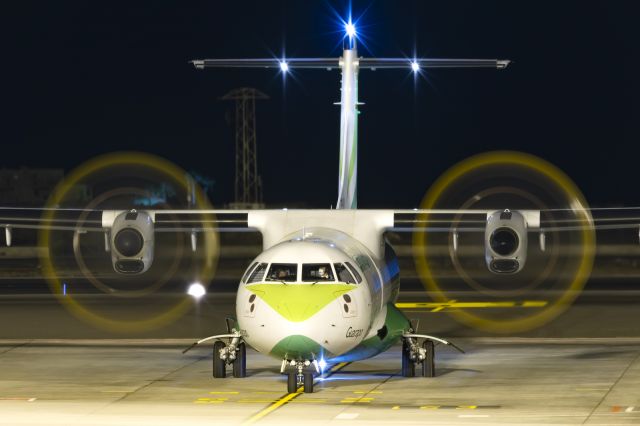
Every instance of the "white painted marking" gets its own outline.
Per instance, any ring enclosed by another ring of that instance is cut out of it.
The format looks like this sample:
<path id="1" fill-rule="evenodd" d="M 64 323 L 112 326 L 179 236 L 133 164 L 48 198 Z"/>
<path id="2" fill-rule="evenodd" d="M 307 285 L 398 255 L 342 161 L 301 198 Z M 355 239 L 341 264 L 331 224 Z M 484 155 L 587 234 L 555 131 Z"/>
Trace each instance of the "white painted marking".
<path id="1" fill-rule="evenodd" d="M 488 415 L 478 415 L 469 414 L 465 415 L 460 415 L 457 417 L 462 418 L 484 418 L 491 417 Z"/>
<path id="2" fill-rule="evenodd" d="M 625 411 L 627 413 L 629 413 L 633 412 L 635 407 L 631 406 L 630 406 L 626 408 Z"/>
<path id="3" fill-rule="evenodd" d="M 36 401 L 37 398 L 31 398 L 26 401 L 28 402 L 32 402 Z"/>
<path id="4" fill-rule="evenodd" d="M 333 419 L 340 420 L 351 420 L 357 418 L 359 415 L 359 413 L 340 413 Z"/>

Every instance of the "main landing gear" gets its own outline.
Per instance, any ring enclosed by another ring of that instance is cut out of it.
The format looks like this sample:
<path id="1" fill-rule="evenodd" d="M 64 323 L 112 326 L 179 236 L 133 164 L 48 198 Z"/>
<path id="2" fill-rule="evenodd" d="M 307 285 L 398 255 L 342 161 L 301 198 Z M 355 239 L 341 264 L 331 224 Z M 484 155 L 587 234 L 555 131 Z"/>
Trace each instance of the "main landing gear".
<path id="1" fill-rule="evenodd" d="M 450 346 L 464 354 L 464 351 L 452 343 L 432 336 L 425 335 L 413 334 L 411 330 L 403 335 L 402 353 L 402 377 L 416 377 L 416 367 L 419 367 L 419 375 L 423 377 L 435 377 L 435 343 L 441 343 L 445 345 Z M 420 344 L 420 339 L 423 339 L 422 344 Z"/>
<path id="2" fill-rule="evenodd" d="M 244 342 L 240 342 L 238 337 L 234 337 L 228 345 L 221 341 L 216 341 L 213 346 L 213 378 L 222 378 L 226 377 L 226 373 L 227 365 L 231 365 L 233 377 L 240 378 L 246 377 L 246 346 Z"/>
<path id="3" fill-rule="evenodd" d="M 227 366 L 231 366 L 233 377 L 240 378 L 246 377 L 246 345 L 243 341 L 243 337 L 241 332 L 230 326 L 229 320 L 227 320 L 227 326 L 228 334 L 216 335 L 199 340 L 183 351 L 185 353 L 194 347 L 209 340 L 215 340 L 213 347 L 213 362 L 212 369 L 214 378 L 226 378 Z M 227 340 L 226 344 L 223 340 Z"/>
<path id="4" fill-rule="evenodd" d="M 313 393 L 314 387 L 314 372 L 319 373 L 319 367 L 316 360 L 311 361 L 307 360 L 290 360 L 284 359 L 282 363 L 281 372 L 287 374 L 287 393 L 296 393 L 301 386 L 303 389 L 304 393 Z"/>

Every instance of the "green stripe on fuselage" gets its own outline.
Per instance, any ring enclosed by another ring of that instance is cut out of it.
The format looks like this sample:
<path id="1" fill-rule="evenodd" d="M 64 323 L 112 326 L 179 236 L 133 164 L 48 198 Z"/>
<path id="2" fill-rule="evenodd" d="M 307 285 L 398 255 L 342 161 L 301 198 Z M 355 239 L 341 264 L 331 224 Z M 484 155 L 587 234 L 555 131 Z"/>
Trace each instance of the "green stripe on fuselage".
<path id="1" fill-rule="evenodd" d="M 347 353 L 339 356 L 331 360 L 333 362 L 348 362 L 360 360 L 372 357 L 387 350 L 399 341 L 406 330 L 410 328 L 410 323 L 403 313 L 395 307 L 393 303 L 388 303 L 385 321 L 386 332 L 384 336 L 375 336 L 365 340 L 353 349 Z"/>
<path id="2" fill-rule="evenodd" d="M 331 283 L 304 284 L 296 283 L 287 284 L 277 283 L 261 283 L 246 285 L 247 289 L 258 296 L 272 308 L 286 319 L 292 322 L 301 322 L 306 320 L 314 315 L 335 299 L 357 287 L 351 284 Z"/>
<path id="3" fill-rule="evenodd" d="M 301 335 L 293 335 L 284 338 L 275 345 L 270 352 L 270 355 L 279 358 L 296 359 L 300 358 L 304 359 L 323 358 L 325 353 L 328 353 L 320 344 L 305 336 Z"/>

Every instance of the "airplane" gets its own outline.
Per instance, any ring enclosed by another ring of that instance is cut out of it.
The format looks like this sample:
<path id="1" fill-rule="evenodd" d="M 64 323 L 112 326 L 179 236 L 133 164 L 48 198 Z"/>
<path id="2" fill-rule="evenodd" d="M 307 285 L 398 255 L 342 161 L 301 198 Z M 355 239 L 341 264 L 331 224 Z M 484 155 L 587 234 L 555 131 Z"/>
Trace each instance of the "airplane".
<path id="1" fill-rule="evenodd" d="M 361 360 L 375 356 L 402 342 L 402 377 L 434 377 L 435 345 L 442 344 L 462 351 L 450 341 L 418 332 L 415 325 L 395 306 L 400 287 L 400 272 L 394 249 L 384 236 L 387 230 L 407 229 L 452 232 L 453 215 L 467 215 L 477 218 L 478 228 L 453 230 L 454 247 L 459 232 L 481 232 L 485 239 L 485 260 L 488 270 L 497 275 L 516 275 L 526 264 L 527 232 L 539 231 L 541 251 L 545 248 L 543 227 L 545 214 L 543 210 L 475 209 L 357 210 L 357 160 L 358 76 L 360 70 L 407 69 L 415 73 L 432 68 L 490 68 L 502 70 L 509 66 L 510 60 L 483 59 L 364 58 L 357 54 L 357 28 L 349 21 L 345 27 L 344 49 L 340 58 L 234 59 L 204 59 L 191 61 L 196 69 L 221 68 L 273 68 L 285 73 L 293 69 L 341 70 L 339 185 L 336 209 L 303 210 L 205 210 L 197 208 L 182 210 L 64 210 L 62 219 L 53 216 L 60 210 L 27 212 L 23 209 L 0 208 L 0 225 L 6 230 L 6 242 L 10 246 L 12 229 L 41 229 L 104 233 L 106 250 L 110 253 L 114 271 L 126 276 L 143 275 L 153 264 L 155 232 L 173 232 L 191 234 L 192 249 L 196 250 L 198 234 L 216 230 L 250 230 L 262 233 L 263 251 L 249 265 L 239 282 L 236 298 L 236 323 L 227 323 L 227 333 L 206 337 L 185 350 L 213 340 L 213 378 L 225 378 L 229 366 L 234 377 L 246 377 L 246 344 L 281 361 L 281 373 L 287 374 L 287 392 L 296 392 L 299 387 L 309 393 L 314 391 L 314 378 L 331 364 Z M 589 211 L 577 206 L 583 215 L 577 227 L 596 229 Z M 76 221 L 80 213 L 84 216 L 80 227 Z"/>

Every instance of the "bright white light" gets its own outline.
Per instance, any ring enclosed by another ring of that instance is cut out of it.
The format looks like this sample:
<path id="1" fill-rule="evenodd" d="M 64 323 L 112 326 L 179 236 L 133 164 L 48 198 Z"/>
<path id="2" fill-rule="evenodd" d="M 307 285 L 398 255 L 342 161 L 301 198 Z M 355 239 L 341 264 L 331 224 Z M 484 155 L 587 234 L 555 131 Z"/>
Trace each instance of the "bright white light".
<path id="1" fill-rule="evenodd" d="M 282 61 L 280 63 L 280 68 L 282 72 L 288 72 L 289 68 L 288 64 L 286 62 Z"/>
<path id="2" fill-rule="evenodd" d="M 420 65 L 415 61 L 414 60 L 411 64 L 411 67 L 414 73 L 418 72 L 420 69 Z"/>
<path id="3" fill-rule="evenodd" d="M 348 36 L 352 38 L 355 36 L 356 36 L 356 29 L 354 24 L 350 22 L 349 21 L 346 25 L 345 23 L 345 30 Z"/>
<path id="4" fill-rule="evenodd" d="M 206 294 L 206 291 L 203 285 L 197 282 L 190 285 L 187 292 L 188 294 L 196 299 L 199 299 Z"/>
<path id="5" fill-rule="evenodd" d="M 320 359 L 318 363 L 318 365 L 321 371 L 324 371 L 327 366 L 327 362 L 323 359 Z"/>

